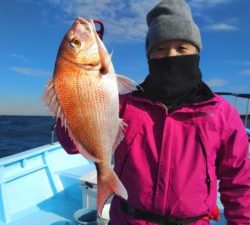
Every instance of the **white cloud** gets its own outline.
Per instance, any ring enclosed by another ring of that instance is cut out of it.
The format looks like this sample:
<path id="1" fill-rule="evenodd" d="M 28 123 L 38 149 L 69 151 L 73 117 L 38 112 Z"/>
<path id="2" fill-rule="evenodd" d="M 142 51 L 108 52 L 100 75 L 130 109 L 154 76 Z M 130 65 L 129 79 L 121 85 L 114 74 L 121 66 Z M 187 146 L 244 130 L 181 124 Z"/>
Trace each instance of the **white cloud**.
<path id="1" fill-rule="evenodd" d="M 52 72 L 40 69 L 34 69 L 26 67 L 11 67 L 10 70 L 15 72 L 18 73 L 26 75 L 38 77 L 39 76 L 50 76 Z"/>
<path id="2" fill-rule="evenodd" d="M 85 18 L 97 18 L 104 22 L 105 28 L 105 41 L 119 41 L 119 42 L 133 39 L 134 40 L 144 40 L 147 31 L 146 18 L 147 12 L 161 0 L 152 0 L 148 1 L 136 0 L 97 0 L 94 2 L 91 0 L 45 0 L 54 8 L 59 9 L 60 13 L 59 17 L 57 12 L 54 16 L 57 20 L 61 22 L 63 21 L 68 24 L 72 23 L 74 18 L 81 16 Z M 194 7 L 193 13 L 200 17 L 204 17 L 203 9 L 207 9 L 207 7 L 214 7 L 223 4 L 228 4 L 235 0 L 189 0 L 188 2 L 193 9 Z M 208 18 L 210 21 L 206 29 L 211 31 L 236 31 L 238 29 L 232 21 L 227 21 L 223 23 L 218 23 L 212 22 L 212 19 Z M 48 12 L 44 14 L 47 15 Z"/>
<path id="3" fill-rule="evenodd" d="M 217 6 L 219 4 L 228 4 L 232 2 L 234 0 L 190 0 L 189 2 L 192 7 L 202 8 L 211 7 Z"/>
<path id="4" fill-rule="evenodd" d="M 30 62 L 30 60 L 25 57 L 26 56 L 19 54 L 14 53 L 10 54 L 10 57 L 15 58 L 23 62 Z"/>
<path id="5" fill-rule="evenodd" d="M 250 69 L 246 69 L 246 70 L 241 71 L 241 74 L 246 76 L 250 76 Z"/>
<path id="6" fill-rule="evenodd" d="M 231 60 L 222 60 L 223 62 L 235 65 L 243 66 L 247 66 L 250 65 L 250 61 L 245 61 Z"/>
<path id="7" fill-rule="evenodd" d="M 198 17 L 204 21 L 208 25 L 201 27 L 205 29 L 203 30 L 212 31 L 237 31 L 241 29 L 237 26 L 238 22 L 238 18 L 225 18 L 223 22 L 219 22 L 215 19 L 213 17 L 213 13 L 211 10 L 212 9 L 216 7 L 219 8 L 219 7 L 223 7 L 223 4 L 230 4 L 236 0 L 190 0 L 188 1 L 192 9 L 194 16 Z M 210 9 L 211 13 L 207 13 L 209 8 Z"/>
<path id="8" fill-rule="evenodd" d="M 235 31 L 239 30 L 239 28 L 231 24 L 227 23 L 217 23 L 209 25 L 206 28 L 206 30 L 213 31 Z"/>
<path id="9" fill-rule="evenodd" d="M 225 80 L 221 79 L 213 79 L 206 81 L 207 84 L 212 87 L 221 87 L 225 85 L 226 85 L 227 82 Z"/>
<path id="10" fill-rule="evenodd" d="M 66 0 L 46 0 L 51 4 L 56 7 L 61 9 L 63 13 L 69 16 L 70 18 L 80 16 L 90 19 L 91 18 L 97 18 L 104 22 L 105 26 L 105 37 L 108 36 L 108 39 L 114 41 L 115 38 L 120 41 L 124 40 L 133 39 L 137 39 L 145 37 L 146 31 L 147 30 L 146 23 L 146 14 L 159 0 L 142 1 L 140 0 L 126 0 L 128 1 L 120 0 L 99 0 L 94 2 L 94 4 L 92 0 L 74 0 L 70 1 Z"/>

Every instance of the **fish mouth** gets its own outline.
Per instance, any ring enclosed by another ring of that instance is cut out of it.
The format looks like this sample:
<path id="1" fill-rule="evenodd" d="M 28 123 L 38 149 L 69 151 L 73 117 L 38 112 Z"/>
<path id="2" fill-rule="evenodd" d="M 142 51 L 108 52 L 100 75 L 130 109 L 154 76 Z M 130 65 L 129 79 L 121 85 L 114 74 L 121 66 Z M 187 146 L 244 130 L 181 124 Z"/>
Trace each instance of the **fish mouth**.
<path id="1" fill-rule="evenodd" d="M 72 25 L 72 29 L 75 30 L 76 33 L 81 34 L 82 32 L 82 34 L 86 33 L 90 34 L 94 31 L 91 30 L 93 29 L 92 26 L 91 22 L 81 17 L 77 17 L 73 24 Z"/>
<path id="2" fill-rule="evenodd" d="M 75 42 L 71 42 L 77 46 L 81 42 L 89 41 L 91 38 L 92 37 L 93 39 L 93 30 L 91 22 L 82 18 L 83 17 L 77 17 L 75 21 L 73 23 L 68 34 L 70 40 L 73 41 L 77 41 Z"/>
<path id="3" fill-rule="evenodd" d="M 90 24 L 90 21 L 87 20 L 79 16 L 79 17 L 76 18 L 75 22 L 78 22 L 82 24 Z"/>

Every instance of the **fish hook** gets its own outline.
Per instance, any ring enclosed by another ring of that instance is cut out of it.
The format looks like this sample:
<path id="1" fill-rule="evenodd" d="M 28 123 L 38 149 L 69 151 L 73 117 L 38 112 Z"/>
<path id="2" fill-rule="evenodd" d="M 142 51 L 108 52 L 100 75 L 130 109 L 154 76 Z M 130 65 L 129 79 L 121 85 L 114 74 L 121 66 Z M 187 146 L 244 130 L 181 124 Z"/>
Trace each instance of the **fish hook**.
<path id="1" fill-rule="evenodd" d="M 104 31 L 104 27 L 103 23 L 99 20 L 97 19 L 95 19 L 93 20 L 94 24 L 98 24 L 100 27 L 101 28 L 97 31 L 96 31 L 101 40 L 103 40 Z"/>

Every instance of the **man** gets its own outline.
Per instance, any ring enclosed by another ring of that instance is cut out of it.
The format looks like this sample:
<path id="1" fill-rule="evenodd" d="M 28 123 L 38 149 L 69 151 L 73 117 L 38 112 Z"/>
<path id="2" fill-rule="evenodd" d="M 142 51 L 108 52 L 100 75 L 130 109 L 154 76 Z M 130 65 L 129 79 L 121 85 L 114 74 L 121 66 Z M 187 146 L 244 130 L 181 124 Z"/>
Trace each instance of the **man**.
<path id="1" fill-rule="evenodd" d="M 147 16 L 148 30 L 146 41 L 146 53 L 148 60 L 149 73 L 139 90 L 132 93 L 120 96 L 120 115 L 128 125 L 124 139 L 115 151 L 115 171 L 129 193 L 127 202 L 116 195 L 113 199 L 110 211 L 110 225 L 133 225 L 166 224 L 171 225 L 190 224 L 201 225 L 210 224 L 209 219 L 219 219 L 219 213 L 216 205 L 217 191 L 217 180 L 221 180 L 219 189 L 225 209 L 225 215 L 228 225 L 237 225 L 250 224 L 250 163 L 248 157 L 248 141 L 243 124 L 235 109 L 221 97 L 214 94 L 202 80 L 202 76 L 199 67 L 199 53 L 202 47 L 199 29 L 193 20 L 189 6 L 184 0 L 163 0 L 150 11 Z M 65 141 L 58 125 L 58 137 L 61 142 Z"/>
<path id="2" fill-rule="evenodd" d="M 219 219 L 219 213 L 216 205 L 217 185 L 217 179 L 220 180 L 221 199 L 224 205 L 226 219 L 230 225 L 250 224 L 250 163 L 247 157 L 248 151 L 248 142 L 244 127 L 236 110 L 220 97 L 214 94 L 202 80 L 202 76 L 199 67 L 199 52 L 202 46 L 199 29 L 193 20 L 189 6 L 184 0 L 163 0 L 150 11 L 147 16 L 148 30 L 146 41 L 146 52 L 148 59 L 149 74 L 141 85 L 142 90 L 120 97 L 120 114 L 128 125 L 125 138 L 116 151 L 115 156 L 115 170 L 128 192 L 128 200 L 124 201 L 115 195 L 112 203 L 110 213 L 110 225 L 183 224 L 209 224 L 210 219 Z"/>

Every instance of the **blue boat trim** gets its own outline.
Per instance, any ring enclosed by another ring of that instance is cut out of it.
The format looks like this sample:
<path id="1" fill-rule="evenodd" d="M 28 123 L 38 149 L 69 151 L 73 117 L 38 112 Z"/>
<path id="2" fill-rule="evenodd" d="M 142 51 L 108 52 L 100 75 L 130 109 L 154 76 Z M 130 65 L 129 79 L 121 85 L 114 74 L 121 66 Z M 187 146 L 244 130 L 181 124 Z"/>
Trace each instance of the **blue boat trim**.
<path id="1" fill-rule="evenodd" d="M 47 145 L 0 159 L 0 213 L 0 225 L 5 224 L 15 224 L 15 222 L 22 214 L 26 215 L 33 211 L 32 208 L 38 208 L 44 202 L 51 200 L 51 202 L 55 202 L 55 199 L 61 198 L 66 196 L 70 199 L 66 200 L 72 202 L 78 202 L 78 207 L 81 207 L 82 197 L 82 191 L 79 184 L 80 177 L 85 174 L 94 169 L 93 164 L 86 160 L 80 155 L 76 155 L 72 156 L 67 154 L 62 148 L 58 142 L 52 145 Z M 44 221 L 41 225 L 48 224 L 52 224 Z M 18 224 L 23 224 L 18 221 Z"/>

